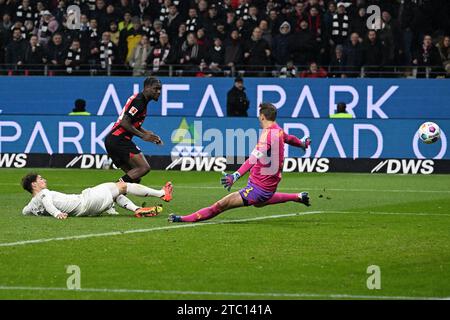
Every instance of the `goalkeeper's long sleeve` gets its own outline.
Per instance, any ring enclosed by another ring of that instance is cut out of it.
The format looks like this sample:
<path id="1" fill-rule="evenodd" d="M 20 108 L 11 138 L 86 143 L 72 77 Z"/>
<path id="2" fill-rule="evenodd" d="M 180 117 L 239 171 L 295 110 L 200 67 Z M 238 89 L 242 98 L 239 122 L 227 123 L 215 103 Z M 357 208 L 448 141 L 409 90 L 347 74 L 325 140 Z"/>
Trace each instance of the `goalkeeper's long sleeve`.
<path id="1" fill-rule="evenodd" d="M 304 149 L 305 145 L 304 144 L 300 139 L 293 135 L 291 135 L 284 133 L 284 142 L 292 146 L 299 147 L 303 147 Z"/>

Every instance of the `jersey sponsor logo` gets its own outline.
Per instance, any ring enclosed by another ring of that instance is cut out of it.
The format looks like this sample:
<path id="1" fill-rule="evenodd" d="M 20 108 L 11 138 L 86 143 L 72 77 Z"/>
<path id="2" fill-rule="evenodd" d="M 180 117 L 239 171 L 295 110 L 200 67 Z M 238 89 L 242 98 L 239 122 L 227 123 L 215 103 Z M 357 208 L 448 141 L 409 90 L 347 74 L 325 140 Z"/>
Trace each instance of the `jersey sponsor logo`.
<path id="1" fill-rule="evenodd" d="M 210 171 L 221 172 L 226 170 L 227 165 L 227 161 L 225 157 L 188 157 L 184 156 L 174 160 L 173 162 L 166 167 L 166 170 L 170 170 L 176 168 L 174 167 L 180 166 L 180 171 L 204 171 L 208 172 Z"/>
<path id="2" fill-rule="evenodd" d="M 388 159 L 382 161 L 375 166 L 371 171 L 371 173 L 376 173 L 399 174 L 432 174 L 434 171 L 434 160 L 430 160 L 400 159 Z"/>
<path id="3" fill-rule="evenodd" d="M 327 158 L 285 158 L 283 166 L 283 172 L 313 172 L 324 173 L 330 171 L 330 160 Z"/>
<path id="4" fill-rule="evenodd" d="M 131 107 L 129 111 L 130 114 L 134 116 L 138 111 L 138 109 L 134 107 Z"/>
<path id="5" fill-rule="evenodd" d="M 11 153 L 13 154 L 7 153 L 2 153 L 4 154 L 0 154 L 0 167 L 9 168 L 13 168 L 11 167 L 18 168 L 22 168 L 26 166 L 27 164 L 27 154 L 21 153 Z"/>
<path id="6" fill-rule="evenodd" d="M 256 149 L 254 149 L 252 153 L 252 155 L 254 155 L 257 159 L 261 159 L 264 155 L 262 152 Z"/>

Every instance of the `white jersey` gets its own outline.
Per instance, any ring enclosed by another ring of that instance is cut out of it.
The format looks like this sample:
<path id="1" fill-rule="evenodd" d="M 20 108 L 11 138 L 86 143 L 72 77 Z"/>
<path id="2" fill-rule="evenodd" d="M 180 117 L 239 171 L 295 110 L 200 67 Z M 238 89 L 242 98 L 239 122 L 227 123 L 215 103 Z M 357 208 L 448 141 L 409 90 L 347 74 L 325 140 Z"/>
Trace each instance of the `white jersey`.
<path id="1" fill-rule="evenodd" d="M 111 191 L 105 184 L 83 190 L 81 194 L 66 194 L 46 189 L 42 190 L 32 198 L 28 205 L 23 209 L 22 213 L 25 215 L 50 215 L 55 217 L 61 213 L 66 213 L 70 216 L 98 215 L 112 207 L 114 201 Z"/>

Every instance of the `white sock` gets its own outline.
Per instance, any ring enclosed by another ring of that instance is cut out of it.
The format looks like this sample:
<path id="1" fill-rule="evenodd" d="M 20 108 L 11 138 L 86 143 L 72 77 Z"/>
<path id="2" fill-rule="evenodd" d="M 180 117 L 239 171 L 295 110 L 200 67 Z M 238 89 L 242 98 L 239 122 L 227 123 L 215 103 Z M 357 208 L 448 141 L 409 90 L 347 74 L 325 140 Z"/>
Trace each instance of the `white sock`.
<path id="1" fill-rule="evenodd" d="M 133 212 L 137 210 L 139 207 L 135 205 L 132 201 L 125 196 L 124 195 L 120 195 L 116 198 L 115 202 L 121 207 L 125 209 L 129 210 Z"/>
<path id="2" fill-rule="evenodd" d="M 160 198 L 161 197 L 165 195 L 165 194 L 164 190 L 157 190 L 144 186 L 140 184 L 132 183 L 127 183 L 127 193 L 137 196 L 143 197 L 147 197 L 151 196 Z"/>

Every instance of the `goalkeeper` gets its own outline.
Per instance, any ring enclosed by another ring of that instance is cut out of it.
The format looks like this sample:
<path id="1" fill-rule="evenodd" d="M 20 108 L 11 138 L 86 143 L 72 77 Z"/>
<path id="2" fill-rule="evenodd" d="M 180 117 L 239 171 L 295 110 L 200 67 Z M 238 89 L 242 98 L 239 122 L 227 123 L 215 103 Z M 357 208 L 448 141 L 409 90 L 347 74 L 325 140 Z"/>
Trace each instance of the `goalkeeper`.
<path id="1" fill-rule="evenodd" d="M 229 194 L 209 207 L 204 208 L 192 214 L 183 216 L 172 214 L 169 215 L 169 222 L 195 222 L 210 219 L 227 210 L 239 207 L 252 205 L 256 207 L 293 201 L 309 206 L 309 197 L 307 192 L 303 192 L 291 194 L 275 192 L 281 179 L 281 175 L 284 159 L 284 147 L 285 143 L 306 150 L 310 144 L 310 138 L 306 137 L 299 139 L 295 136 L 286 134 L 278 125 L 275 121 L 277 114 L 276 108 L 271 103 L 261 103 L 260 108 L 259 122 L 263 130 L 258 143 L 250 156 L 240 168 L 233 174 L 224 174 L 221 180 L 222 185 L 229 191 L 234 183 L 242 176 L 250 170 L 250 174 L 247 186 L 239 191 Z"/>

